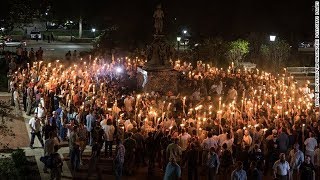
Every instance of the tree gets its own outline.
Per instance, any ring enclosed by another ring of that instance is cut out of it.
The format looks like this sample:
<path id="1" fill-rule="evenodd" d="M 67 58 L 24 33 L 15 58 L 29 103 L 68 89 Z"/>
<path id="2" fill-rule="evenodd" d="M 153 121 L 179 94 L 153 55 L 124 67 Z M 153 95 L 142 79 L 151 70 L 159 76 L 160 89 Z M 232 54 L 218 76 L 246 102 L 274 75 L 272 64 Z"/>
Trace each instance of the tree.
<path id="1" fill-rule="evenodd" d="M 3 148 L 8 148 L 9 143 L 3 143 L 3 139 L 9 136 L 14 138 L 15 136 L 14 131 L 13 133 L 12 127 L 8 126 L 7 122 L 12 120 L 13 119 L 9 118 L 10 113 L 12 110 L 12 109 L 9 104 L 5 102 L 0 100 L 0 118 L 1 116 L 0 125 L 0 148 L 5 149 Z"/>
<path id="2" fill-rule="evenodd" d="M 9 8 L 8 12 L 4 26 L 5 27 L 7 31 L 12 31 L 14 27 L 18 27 L 20 28 L 24 26 L 26 24 L 31 23 L 33 19 L 37 14 L 38 11 L 36 6 L 35 3 L 30 0 L 11 0 L 9 1 L 8 10 Z"/>
<path id="3" fill-rule="evenodd" d="M 258 64 L 260 63 L 258 59 L 259 58 L 261 53 L 260 52 L 261 45 L 265 42 L 267 38 L 266 39 L 267 35 L 264 33 L 256 32 L 252 32 L 250 33 L 249 33 L 247 38 L 246 39 L 249 43 L 249 52 L 247 56 L 246 54 L 246 58 L 248 58 L 252 61 L 251 62 Z"/>
<path id="4" fill-rule="evenodd" d="M 200 45 L 199 50 L 199 58 L 205 61 L 207 61 L 212 62 L 215 66 L 223 64 L 225 57 L 224 55 L 226 54 L 228 46 L 228 43 L 223 40 L 223 39 L 219 37 L 214 37 L 216 38 L 211 38 L 205 39 L 203 43 Z"/>
<path id="5" fill-rule="evenodd" d="M 229 46 L 229 51 L 228 49 L 227 55 L 229 59 L 230 60 L 235 63 L 236 66 L 238 66 L 240 62 L 242 62 L 246 54 L 249 53 L 249 42 L 245 40 L 239 39 L 235 41 L 232 41 Z"/>
<path id="6" fill-rule="evenodd" d="M 261 50 L 260 50 L 262 55 L 266 60 L 267 62 L 271 62 L 272 64 L 273 70 L 276 71 L 283 67 L 286 63 L 290 55 L 290 46 L 286 41 L 282 40 L 276 40 L 278 41 L 271 42 L 268 44 L 264 44 L 261 46 Z"/>

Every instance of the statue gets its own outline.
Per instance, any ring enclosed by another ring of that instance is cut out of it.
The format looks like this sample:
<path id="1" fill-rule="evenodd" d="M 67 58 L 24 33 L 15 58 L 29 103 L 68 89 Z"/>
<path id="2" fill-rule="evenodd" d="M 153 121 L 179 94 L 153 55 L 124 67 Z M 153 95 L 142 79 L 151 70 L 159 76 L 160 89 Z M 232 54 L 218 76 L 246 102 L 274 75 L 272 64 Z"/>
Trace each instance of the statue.
<path id="1" fill-rule="evenodd" d="M 165 41 L 164 35 L 160 34 L 161 33 L 162 33 L 163 26 L 163 22 L 164 14 L 161 8 L 161 5 L 158 5 L 156 10 L 155 11 L 153 16 L 155 20 L 155 22 L 154 26 L 156 31 L 154 37 L 154 39 L 151 45 L 147 47 L 147 63 L 145 63 L 145 68 L 150 69 L 166 69 L 170 68 L 170 64 L 169 60 L 172 56 L 170 45 Z"/>
<path id="2" fill-rule="evenodd" d="M 138 70 L 139 74 L 139 78 L 144 92 L 159 92 L 165 94 L 170 91 L 171 92 L 177 93 L 178 91 L 179 72 L 175 71 L 172 67 L 170 59 L 172 59 L 174 51 L 174 47 L 170 45 L 167 41 L 163 32 L 163 22 L 164 14 L 161 8 L 161 5 L 158 5 L 153 15 L 154 21 L 154 27 L 155 29 L 154 38 L 151 44 L 147 46 L 146 53 L 147 62 L 145 63 L 143 67 Z"/>
<path id="3" fill-rule="evenodd" d="M 162 33 L 163 27 L 163 22 L 164 14 L 161 8 L 161 5 L 158 5 L 156 10 L 155 11 L 153 16 L 155 20 L 154 26 L 156 31 L 156 34 L 158 34 Z"/>

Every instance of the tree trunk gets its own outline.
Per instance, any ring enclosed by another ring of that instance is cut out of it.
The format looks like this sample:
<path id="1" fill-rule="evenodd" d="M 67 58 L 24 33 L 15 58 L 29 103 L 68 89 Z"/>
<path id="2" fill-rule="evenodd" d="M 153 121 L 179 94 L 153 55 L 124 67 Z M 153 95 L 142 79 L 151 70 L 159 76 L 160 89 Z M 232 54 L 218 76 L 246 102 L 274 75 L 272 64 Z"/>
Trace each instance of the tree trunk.
<path id="1" fill-rule="evenodd" d="M 82 38 L 82 18 L 80 15 L 79 22 L 79 38 Z"/>

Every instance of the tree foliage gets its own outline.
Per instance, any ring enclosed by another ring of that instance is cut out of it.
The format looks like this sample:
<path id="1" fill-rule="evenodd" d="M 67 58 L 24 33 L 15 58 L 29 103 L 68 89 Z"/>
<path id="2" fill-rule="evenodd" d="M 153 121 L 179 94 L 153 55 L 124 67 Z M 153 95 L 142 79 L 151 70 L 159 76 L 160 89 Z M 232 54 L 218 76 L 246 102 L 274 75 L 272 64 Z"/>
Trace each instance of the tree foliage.
<path id="1" fill-rule="evenodd" d="M 249 45 L 249 52 L 247 56 L 246 54 L 246 58 L 248 58 L 254 63 L 259 64 L 258 58 L 260 57 L 260 49 L 262 44 L 265 43 L 267 35 L 265 33 L 255 32 L 250 32 L 246 38 L 247 41 L 248 39 Z"/>
<path id="2" fill-rule="evenodd" d="M 229 49 L 227 53 L 227 55 L 230 61 L 234 62 L 236 66 L 241 62 L 242 62 L 245 55 L 249 53 L 249 42 L 245 40 L 239 39 L 235 41 L 232 41 L 229 45 Z"/>
<path id="3" fill-rule="evenodd" d="M 214 38 L 211 38 L 205 39 L 203 43 L 199 49 L 199 56 L 201 60 L 206 61 L 212 62 L 215 66 L 223 64 L 223 62 L 225 59 L 225 55 L 227 51 L 228 45 L 222 38 L 218 37 Z"/>
<path id="4" fill-rule="evenodd" d="M 271 63 L 272 63 L 273 69 L 275 71 L 285 66 L 290 55 L 290 46 L 286 41 L 282 40 L 277 40 L 277 41 L 266 44 L 261 45 L 261 53 L 264 58 Z"/>
<path id="5" fill-rule="evenodd" d="M 34 17 L 38 16 L 38 9 L 39 5 L 36 5 L 40 2 L 39 1 L 25 0 L 10 0 L 7 7 L 7 12 L 4 17 L 5 21 L 1 22 L 1 26 L 4 27 L 7 32 L 9 32 L 13 30 L 13 28 L 17 27 L 19 28 L 26 24 L 31 23 Z"/>

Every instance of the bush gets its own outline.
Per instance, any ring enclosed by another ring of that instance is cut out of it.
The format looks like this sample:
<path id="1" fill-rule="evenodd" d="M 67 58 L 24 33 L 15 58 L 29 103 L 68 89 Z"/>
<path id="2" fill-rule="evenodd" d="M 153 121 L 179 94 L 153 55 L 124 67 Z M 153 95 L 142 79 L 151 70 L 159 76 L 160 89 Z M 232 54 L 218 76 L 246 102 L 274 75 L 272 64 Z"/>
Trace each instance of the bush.
<path id="1" fill-rule="evenodd" d="M 0 75 L 0 89 L 3 89 L 7 90 L 8 86 L 8 77 L 5 75 Z"/>
<path id="2" fill-rule="evenodd" d="M 15 166 L 18 171 L 19 175 L 22 177 L 26 175 L 27 175 L 27 161 L 28 163 L 24 150 L 20 149 L 18 149 L 11 153 L 12 159 L 13 161 Z"/>
<path id="3" fill-rule="evenodd" d="M 10 158 L 0 158 L 0 173 L 1 179 L 18 179 L 18 173 L 14 163 Z"/>

